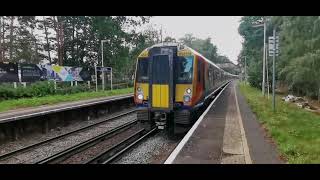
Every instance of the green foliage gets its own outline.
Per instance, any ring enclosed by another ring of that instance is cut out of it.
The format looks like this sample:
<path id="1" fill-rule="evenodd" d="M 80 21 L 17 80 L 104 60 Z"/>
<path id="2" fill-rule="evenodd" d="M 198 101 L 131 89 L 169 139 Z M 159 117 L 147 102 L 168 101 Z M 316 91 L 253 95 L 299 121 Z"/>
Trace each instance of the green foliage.
<path id="1" fill-rule="evenodd" d="M 0 112 L 15 109 L 30 107 L 35 107 L 43 105 L 59 104 L 57 103 L 76 101 L 89 99 L 94 98 L 104 97 L 118 95 L 124 94 L 128 94 L 133 92 L 133 88 L 126 88 L 124 89 L 118 89 L 111 91 L 86 92 L 83 92 L 71 94 L 67 94 L 53 95 L 41 97 L 26 98 L 16 99 L 10 100 L 0 101 Z"/>
<path id="2" fill-rule="evenodd" d="M 179 43 L 180 42 L 188 46 L 197 51 L 209 60 L 216 64 L 226 71 L 233 74 L 238 74 L 238 67 L 231 62 L 228 57 L 221 55 L 220 56 L 217 52 L 217 46 L 212 43 L 211 42 L 211 38 L 201 39 L 195 37 L 191 34 L 185 34 L 185 36 L 179 39 Z"/>
<path id="3" fill-rule="evenodd" d="M 103 52 L 104 66 L 112 66 L 116 77 L 125 78 L 132 76 L 133 72 L 135 59 L 133 59 L 150 41 L 153 37 L 158 35 L 158 31 L 149 31 L 152 33 L 137 32 L 135 28 L 149 22 L 150 16 L 0 16 L 0 34 L 3 34 L 4 40 L 0 41 L 0 61 L 18 62 L 37 63 L 41 62 L 70 66 L 93 67 L 95 63 L 101 65 L 101 40 L 107 40 L 104 44 Z"/>
<path id="4" fill-rule="evenodd" d="M 267 21 L 267 37 L 272 36 L 272 31 L 275 26 L 280 38 L 280 55 L 276 60 L 276 80 L 284 83 L 288 85 L 290 91 L 299 95 L 305 95 L 313 97 L 319 96 L 318 97 L 320 101 L 320 82 L 319 78 L 320 74 L 320 20 L 319 16 L 273 16 L 269 17 L 265 17 Z M 244 65 L 244 60 L 243 56 L 247 56 L 247 65 L 249 73 L 249 81 L 252 86 L 261 88 L 262 74 L 263 33 L 263 27 L 253 27 L 253 25 L 262 21 L 262 16 L 247 16 L 242 18 L 241 23 L 238 30 L 240 34 L 244 39 L 243 48 L 239 57 L 239 63 Z M 271 76 L 272 71 L 271 69 L 272 64 L 269 57 L 268 71 Z"/>
<path id="5" fill-rule="evenodd" d="M 289 85 L 290 90 L 300 95 L 305 95 L 313 97 L 319 96 L 320 80 L 315 77 L 319 77 L 320 73 L 320 20 L 318 16 L 285 16 L 281 17 L 273 17 L 273 22 L 277 23 L 280 33 L 280 48 L 281 56 L 279 57 L 277 66 L 278 70 L 279 79 L 285 82 Z"/>
<path id="6" fill-rule="evenodd" d="M 179 39 L 179 41 L 188 46 L 194 49 L 200 53 L 208 59 L 214 62 L 217 58 L 218 56 L 217 51 L 217 47 L 211 43 L 211 38 L 204 39 L 200 39 L 195 37 L 191 34 L 186 34 L 184 37 Z"/>
<path id="7" fill-rule="evenodd" d="M 242 83 L 240 85 L 240 89 L 243 95 L 244 95 L 252 110 L 257 116 L 258 120 L 263 124 L 269 134 L 275 141 L 282 156 L 286 158 L 289 163 L 299 164 L 302 163 L 320 163 L 320 156 L 317 155 L 320 153 L 320 116 L 316 114 L 299 108 L 295 105 L 286 103 L 281 101 L 281 97 L 276 96 L 276 112 L 274 113 L 272 109 L 272 100 L 263 97 L 258 89 L 249 86 Z"/>
<path id="8" fill-rule="evenodd" d="M 36 82 L 25 88 L 21 86 L 20 86 L 15 89 L 14 89 L 12 84 L 2 84 L 0 87 L 0 99 L 4 100 L 5 99 L 14 99 L 23 98 L 38 97 L 55 94 L 54 87 L 53 83 L 43 82 Z"/>
<path id="9" fill-rule="evenodd" d="M 263 47 L 263 27 L 253 27 L 253 24 L 257 24 L 261 23 L 263 17 L 259 16 L 246 16 L 241 19 L 241 22 L 238 30 L 240 35 L 244 38 L 243 47 L 238 59 L 239 63 L 240 64 L 244 64 L 244 58 L 242 57 L 246 56 L 248 75 L 249 76 L 248 81 L 255 87 L 261 88 L 261 85 L 260 76 L 262 76 L 262 70 L 261 72 L 262 67 Z"/>
<path id="10" fill-rule="evenodd" d="M 30 85 L 29 85 L 25 88 L 21 85 L 14 89 L 12 84 L 2 84 L 0 87 L 0 100 L 16 99 L 23 98 L 41 97 L 51 95 L 62 94 L 60 95 L 67 94 L 72 94 L 82 92 L 90 91 L 86 84 L 78 84 L 78 86 L 73 86 L 71 87 L 69 83 L 61 86 L 62 87 L 57 88 L 57 90 L 54 90 L 54 86 L 53 82 L 37 82 Z"/>

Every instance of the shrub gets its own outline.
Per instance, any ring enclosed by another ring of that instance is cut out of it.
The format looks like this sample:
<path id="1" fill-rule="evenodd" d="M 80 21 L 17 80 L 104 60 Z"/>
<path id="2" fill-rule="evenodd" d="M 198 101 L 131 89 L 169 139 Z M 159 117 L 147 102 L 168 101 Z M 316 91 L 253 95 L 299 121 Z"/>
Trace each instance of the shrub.
<path id="1" fill-rule="evenodd" d="M 54 82 L 43 81 L 41 82 L 37 82 L 27 86 L 26 88 L 22 86 L 18 86 L 15 90 L 12 84 L 1 84 L 0 87 L 0 100 L 15 99 L 23 98 L 40 97 L 57 94 L 70 94 L 88 91 L 90 91 L 86 84 L 78 84 L 78 86 L 75 86 L 71 87 L 69 83 L 62 83 L 61 85 L 62 87 L 57 88 L 57 90 L 54 89 Z"/>

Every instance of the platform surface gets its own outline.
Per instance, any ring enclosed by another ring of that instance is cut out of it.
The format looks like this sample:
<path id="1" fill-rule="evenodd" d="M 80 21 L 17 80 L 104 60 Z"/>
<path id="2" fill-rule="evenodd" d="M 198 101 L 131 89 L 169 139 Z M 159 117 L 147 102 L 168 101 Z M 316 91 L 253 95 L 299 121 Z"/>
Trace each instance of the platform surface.
<path id="1" fill-rule="evenodd" d="M 110 101 L 118 100 L 133 97 L 133 94 L 123 94 L 125 95 L 112 96 L 97 98 L 85 100 L 76 101 L 70 102 L 66 102 L 53 105 L 45 105 L 37 107 L 25 108 L 13 110 L 10 110 L 5 112 L 1 112 L 0 115 L 0 123 L 4 123 L 21 119 L 42 115 L 68 110 L 84 107 L 103 103 Z"/>
<path id="2" fill-rule="evenodd" d="M 189 133 L 189 137 L 184 138 L 173 152 L 166 162 L 168 164 L 172 163 L 173 164 L 279 164 L 283 163 L 279 157 L 275 145 L 267 140 L 265 131 L 258 122 L 239 90 L 237 86 L 237 82 L 231 82 L 220 95 L 218 99 L 214 102 L 200 121 L 194 125 L 193 129 L 194 129 L 193 133 Z"/>

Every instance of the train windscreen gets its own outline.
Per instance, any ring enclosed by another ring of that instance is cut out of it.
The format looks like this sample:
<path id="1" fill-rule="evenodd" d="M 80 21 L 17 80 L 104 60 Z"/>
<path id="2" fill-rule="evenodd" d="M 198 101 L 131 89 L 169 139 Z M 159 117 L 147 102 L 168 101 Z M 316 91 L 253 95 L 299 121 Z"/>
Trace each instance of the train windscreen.
<path id="1" fill-rule="evenodd" d="M 149 62 L 147 58 L 141 58 L 138 60 L 137 71 L 137 78 L 136 76 L 137 82 L 143 83 L 147 83 L 149 81 L 148 70 Z"/>
<path id="2" fill-rule="evenodd" d="M 190 56 L 186 57 L 178 57 L 175 62 L 175 66 L 174 68 L 175 74 L 175 79 L 177 84 L 190 83 L 192 83 L 193 75 L 193 56 Z"/>

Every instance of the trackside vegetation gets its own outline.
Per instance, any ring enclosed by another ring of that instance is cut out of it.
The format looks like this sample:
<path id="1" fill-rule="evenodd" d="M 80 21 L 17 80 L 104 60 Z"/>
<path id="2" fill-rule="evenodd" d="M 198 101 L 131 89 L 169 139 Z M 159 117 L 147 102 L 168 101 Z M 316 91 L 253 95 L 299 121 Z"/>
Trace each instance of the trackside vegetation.
<path id="1" fill-rule="evenodd" d="M 266 129 L 268 133 L 276 143 L 281 156 L 285 158 L 288 163 L 298 164 L 307 163 L 320 163 L 320 116 L 314 113 L 299 108 L 293 104 L 289 104 L 280 100 L 280 96 L 276 96 L 276 112 L 274 113 L 272 109 L 272 98 L 267 99 L 263 97 L 260 90 L 240 82 L 239 86 L 242 93 L 244 95 L 252 110 L 256 115 L 258 120 Z"/>

